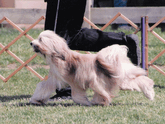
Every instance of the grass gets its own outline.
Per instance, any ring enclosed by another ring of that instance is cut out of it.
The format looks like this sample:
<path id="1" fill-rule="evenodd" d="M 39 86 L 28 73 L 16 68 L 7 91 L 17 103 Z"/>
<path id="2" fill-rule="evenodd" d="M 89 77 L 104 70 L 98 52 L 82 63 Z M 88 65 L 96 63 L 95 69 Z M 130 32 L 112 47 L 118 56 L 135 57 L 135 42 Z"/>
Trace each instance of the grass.
<path id="1" fill-rule="evenodd" d="M 24 68 L 14 76 L 6 83 L 0 80 L 0 123 L 5 124 L 17 124 L 34 123 L 51 124 L 60 123 L 74 124 L 72 123 L 81 124 L 111 124 L 109 123 L 118 124 L 130 124 L 135 123 L 146 124 L 164 124 L 165 120 L 164 114 L 165 112 L 165 101 L 164 103 L 165 95 L 165 83 L 165 77 L 154 69 L 150 68 L 149 73 L 149 77 L 153 79 L 155 83 L 156 87 L 154 88 L 156 93 L 155 100 L 151 102 L 143 96 L 143 94 L 138 92 L 122 91 L 119 92 L 118 97 L 114 98 L 111 105 L 106 107 L 99 106 L 95 106 L 89 107 L 76 105 L 72 100 L 65 100 L 49 101 L 47 105 L 41 106 L 36 106 L 29 104 L 29 99 L 33 93 L 36 87 L 36 84 L 41 81 L 25 68 Z M 29 44 L 31 42 L 25 37 L 23 37 L 19 40 L 11 47 L 8 49 L 13 52 L 24 61 L 25 61 L 34 54 L 32 49 Z M 9 55 L 7 53 L 3 53 L 0 57 L 0 74 L 6 77 L 15 70 L 7 67 L 12 64 L 16 65 L 17 68 L 21 65 Z M 151 34 L 149 34 L 149 61 L 157 54 L 164 49 L 165 45 Z M 17 36 L 19 35 L 19 32 L 13 29 L 2 28 L 0 31 L 0 41 L 3 45 L 7 45 L 11 41 Z M 46 65 L 45 61 L 41 57 L 36 57 L 33 61 L 28 64 L 31 66 L 36 65 L 36 64 L 41 66 L 34 69 L 43 76 L 48 75 L 48 70 L 42 67 L 42 65 Z M 34 29 L 27 33 L 33 37 L 33 38 L 37 38 L 38 34 L 43 30 Z M 165 55 L 164 55 L 153 64 L 164 66 Z M 158 28 L 154 30 L 164 38 L 165 38 L 165 34 Z M 88 96 L 90 100 L 93 93 L 91 90 L 88 90 Z M 118 30 L 129 34 L 133 32 L 133 30 L 129 31 L 123 30 Z M 136 35 L 138 35 L 141 40 L 140 32 Z M 107 31 L 111 31 L 109 28 Z"/>

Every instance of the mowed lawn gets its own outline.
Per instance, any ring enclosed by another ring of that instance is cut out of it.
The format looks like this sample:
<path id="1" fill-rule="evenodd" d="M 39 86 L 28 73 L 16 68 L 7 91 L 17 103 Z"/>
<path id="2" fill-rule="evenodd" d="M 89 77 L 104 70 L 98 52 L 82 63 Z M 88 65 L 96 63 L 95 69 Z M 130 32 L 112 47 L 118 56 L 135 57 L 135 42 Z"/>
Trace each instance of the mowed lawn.
<path id="1" fill-rule="evenodd" d="M 36 87 L 36 84 L 40 82 L 38 78 L 24 67 L 24 68 L 11 78 L 9 81 L 5 83 L 0 79 L 0 124 L 56 124 L 104 124 L 138 124 L 136 123 L 145 124 L 164 124 L 165 122 L 165 76 L 161 74 L 157 71 L 150 67 L 149 72 L 149 77 L 154 80 L 155 84 L 154 90 L 156 94 L 153 102 L 144 97 L 143 93 L 126 91 L 120 91 L 117 97 L 114 98 L 110 106 L 94 106 L 88 107 L 84 106 L 80 106 L 76 104 L 71 100 L 59 100 L 49 101 L 47 105 L 41 106 L 37 106 L 29 104 L 29 100 L 33 93 Z M 31 57 L 34 53 L 30 45 L 30 40 L 24 36 L 8 49 L 11 51 L 24 61 Z M 5 52 L 0 55 L 0 74 L 5 77 L 6 77 L 19 67 L 21 64 L 19 63 L 13 58 Z M 151 60 L 160 52 L 165 49 L 165 45 L 149 32 L 149 60 Z M 0 43 L 5 46 L 21 33 L 14 29 L 0 28 Z M 35 59 L 28 64 L 30 66 L 36 71 L 44 77 L 47 75 L 49 70 L 43 58 L 37 56 Z M 165 56 L 164 54 L 154 63 L 165 71 Z M 37 38 L 42 29 L 33 29 L 27 33 L 34 38 Z M 153 30 L 165 39 L 165 32 L 160 32 L 162 31 L 158 28 Z M 89 88 L 87 93 L 90 100 L 92 97 L 93 93 Z M 133 30 L 128 31 L 119 29 L 116 32 L 124 31 L 127 34 L 133 33 Z M 136 34 L 139 36 L 139 40 L 141 40 L 141 33 Z M 111 31 L 109 28 L 105 31 Z"/>

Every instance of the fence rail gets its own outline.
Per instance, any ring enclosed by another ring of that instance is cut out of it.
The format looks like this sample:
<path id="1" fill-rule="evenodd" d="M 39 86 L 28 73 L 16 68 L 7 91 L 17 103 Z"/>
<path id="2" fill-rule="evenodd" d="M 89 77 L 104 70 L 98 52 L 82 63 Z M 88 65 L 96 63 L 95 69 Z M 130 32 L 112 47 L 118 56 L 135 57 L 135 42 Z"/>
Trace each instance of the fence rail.
<path id="1" fill-rule="evenodd" d="M 151 19 L 148 20 L 149 23 L 155 23 L 164 16 L 165 7 L 115 7 L 111 8 L 91 8 L 91 21 L 96 24 L 105 24 L 116 15 L 116 13 L 120 12 L 128 18 L 134 23 L 141 23 L 141 17 L 143 16 L 147 16 Z M 118 18 L 114 23 L 128 23 L 126 22 L 122 19 Z M 165 21 L 162 22 L 165 23 Z"/>
<path id="2" fill-rule="evenodd" d="M 91 8 L 89 3 L 86 8 L 87 8 L 86 10 L 85 17 L 86 17 L 96 24 L 105 24 L 110 20 L 116 15 L 116 13 L 120 12 L 128 18 L 134 23 L 141 23 L 141 22 L 140 18 L 143 16 L 150 16 L 149 23 L 155 23 L 160 19 L 163 17 L 164 17 L 165 7 L 121 7 L 103 8 Z M 4 17 L 10 18 L 15 24 L 33 24 L 33 22 L 42 16 L 45 15 L 46 11 L 45 9 L 12 9 L 0 8 L 0 19 L 2 19 Z M 119 18 L 112 23 L 128 23 L 121 19 Z M 44 21 L 42 21 L 38 24 L 44 24 Z M 3 22 L 3 24 L 6 24 L 6 22 Z M 27 14 L 26 15 L 26 16 L 23 15 Z M 162 22 L 165 23 L 165 21 Z"/>

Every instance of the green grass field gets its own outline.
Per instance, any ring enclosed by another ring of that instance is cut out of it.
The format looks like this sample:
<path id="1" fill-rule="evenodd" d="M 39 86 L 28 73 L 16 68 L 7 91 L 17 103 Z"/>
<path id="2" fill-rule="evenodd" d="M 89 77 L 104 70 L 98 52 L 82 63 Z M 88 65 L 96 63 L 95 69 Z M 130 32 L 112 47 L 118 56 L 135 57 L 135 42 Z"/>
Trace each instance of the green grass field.
<path id="1" fill-rule="evenodd" d="M 43 124 L 56 124 L 54 123 L 63 124 L 127 124 L 131 124 L 135 123 L 146 124 L 165 124 L 165 115 L 164 117 L 165 109 L 165 77 L 153 68 L 149 68 L 149 77 L 154 80 L 156 87 L 154 88 L 156 93 L 154 101 L 150 101 L 144 97 L 142 93 L 136 92 L 124 91 L 120 91 L 117 97 L 113 99 L 112 104 L 109 106 L 104 107 L 100 106 L 95 106 L 89 107 L 76 105 L 72 100 L 63 100 L 49 101 L 47 105 L 41 106 L 36 106 L 29 104 L 29 100 L 35 89 L 37 83 L 41 81 L 24 67 L 21 71 L 20 71 L 14 76 L 5 84 L 0 78 L 0 123 L 3 124 Z M 30 45 L 30 41 L 24 36 L 14 44 L 9 49 L 24 61 L 25 61 L 34 54 L 33 50 Z M 0 74 L 6 77 L 10 74 L 17 68 L 21 65 L 7 53 L 3 53 L 0 57 Z M 151 59 L 165 48 L 165 45 L 151 34 L 149 32 L 149 61 Z M 6 45 L 10 42 L 21 33 L 13 29 L 0 28 L 0 43 Z M 34 71 L 35 70 L 44 77 L 48 74 L 48 69 L 42 67 L 47 64 L 45 62 L 41 57 L 37 57 L 27 65 L 34 67 Z M 165 54 L 153 63 L 159 66 L 165 71 Z M 34 38 L 37 38 L 39 34 L 42 30 L 37 29 L 33 29 L 27 33 Z M 154 30 L 164 38 L 165 38 L 165 33 L 158 28 Z M 122 31 L 129 35 L 133 30 L 129 31 L 123 30 L 117 30 L 117 32 Z M 93 92 L 90 90 L 88 90 L 88 96 L 91 100 Z M 141 40 L 141 36 L 140 31 L 137 35 L 139 36 L 139 40 Z M 105 31 L 111 31 L 109 28 Z"/>

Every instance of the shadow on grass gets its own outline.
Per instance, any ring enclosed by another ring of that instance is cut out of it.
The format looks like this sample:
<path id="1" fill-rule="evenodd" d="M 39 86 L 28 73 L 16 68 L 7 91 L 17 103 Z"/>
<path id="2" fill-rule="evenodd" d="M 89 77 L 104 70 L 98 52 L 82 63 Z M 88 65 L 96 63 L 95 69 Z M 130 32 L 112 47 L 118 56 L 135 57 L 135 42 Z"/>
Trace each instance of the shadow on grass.
<path id="1" fill-rule="evenodd" d="M 52 103 L 37 105 L 39 104 L 28 103 L 30 102 L 26 103 L 23 103 L 19 102 L 21 103 L 11 104 L 10 105 L 10 106 L 21 107 L 29 106 L 42 107 L 53 107 L 57 106 L 55 107 L 60 106 L 66 107 L 73 106 L 80 106 L 80 105 L 73 103 Z M 8 106 L 8 104 L 1 104 L 4 106 Z"/>
<path id="2" fill-rule="evenodd" d="M 18 96 L 0 96 L 0 102 L 8 102 L 14 100 L 23 99 L 30 98 L 32 96 L 30 95 L 20 95 Z"/>
<path id="3" fill-rule="evenodd" d="M 29 106 L 42 107 L 59 107 L 60 106 L 65 107 L 80 106 L 81 108 L 82 105 L 74 103 L 52 103 L 37 105 L 39 104 L 34 104 L 27 102 L 29 103 L 22 103 L 10 104 L 10 106 L 21 107 Z M 131 105 L 138 106 L 145 106 L 150 104 L 144 103 L 123 103 L 125 104 L 121 103 L 112 103 L 109 105 L 113 107 L 114 106 L 133 106 Z M 85 106 L 88 107 L 94 107 L 99 106 L 103 107 L 105 106 L 97 105 L 94 105 L 90 106 Z M 9 106 L 7 104 L 3 104 L 3 106 Z"/>
<path id="4" fill-rule="evenodd" d="M 29 103 L 30 102 L 25 103 L 21 103 L 21 102 L 13 104 L 10 104 L 10 106 L 20 107 L 29 106 L 33 106 L 44 107 L 48 107 L 53 106 L 51 107 L 57 106 L 55 107 L 60 106 L 64 107 L 77 106 L 81 106 L 80 104 L 72 103 L 55 103 L 55 100 L 54 103 L 41 104 L 41 105 Z M 31 95 L 20 95 L 18 96 L 0 96 L 0 102 L 8 102 L 14 100 L 23 99 L 27 99 L 31 97 Z M 110 106 L 125 106 L 129 105 L 128 106 L 132 105 L 139 106 L 144 106 L 149 104 L 144 103 L 140 103 L 134 102 L 136 103 L 111 103 Z M 7 103 L 5 103 L 1 105 L 5 106 L 9 106 L 8 105 Z M 91 105 L 94 106 L 102 106 L 100 105 Z M 90 107 L 92 106 L 88 106 L 86 107 Z"/>
<path id="5" fill-rule="evenodd" d="M 165 89 L 165 86 L 155 85 L 154 86 L 155 89 L 157 87 L 161 89 Z"/>

